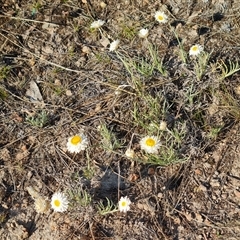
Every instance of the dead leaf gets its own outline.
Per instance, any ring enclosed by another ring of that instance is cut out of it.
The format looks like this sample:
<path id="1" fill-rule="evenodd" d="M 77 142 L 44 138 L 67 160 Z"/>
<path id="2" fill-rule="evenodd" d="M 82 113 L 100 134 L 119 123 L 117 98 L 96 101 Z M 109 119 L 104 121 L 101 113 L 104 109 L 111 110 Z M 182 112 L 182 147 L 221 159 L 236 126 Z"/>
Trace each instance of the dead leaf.
<path id="1" fill-rule="evenodd" d="M 10 153 L 8 149 L 6 148 L 4 148 L 0 150 L 0 155 L 2 160 L 3 158 L 3 161 L 7 161 L 11 159 Z"/>
<path id="2" fill-rule="evenodd" d="M 195 18 L 198 16 L 202 13 L 202 10 L 198 10 L 200 11 L 193 11 L 193 12 L 189 17 L 186 23 L 186 24 L 190 24 L 193 20 Z"/>
<path id="3" fill-rule="evenodd" d="M 187 34 L 189 37 L 193 39 L 194 38 L 198 36 L 198 34 L 197 29 L 193 29 L 195 28 L 191 29 L 190 29 Z"/>
<path id="4" fill-rule="evenodd" d="M 192 217 L 191 213 L 186 213 L 185 215 L 186 219 L 190 222 L 192 221 Z"/>
<path id="5" fill-rule="evenodd" d="M 148 170 L 148 175 L 154 175 L 155 173 L 155 169 L 152 167 L 151 166 Z"/>
<path id="6" fill-rule="evenodd" d="M 42 47 L 42 50 L 44 53 L 49 55 L 54 53 L 54 49 L 50 46 L 47 45 L 47 46 Z"/>
<path id="7" fill-rule="evenodd" d="M 22 151 L 27 151 L 27 146 L 26 145 L 22 145 L 21 148 Z"/>
<path id="8" fill-rule="evenodd" d="M 174 218 L 174 223 L 179 225 L 181 222 L 180 218 L 179 217 L 175 217 L 177 218 Z"/>
<path id="9" fill-rule="evenodd" d="M 236 190 L 234 190 L 234 193 L 236 197 L 240 199 L 240 192 Z"/>
<path id="10" fill-rule="evenodd" d="M 202 218 L 201 214 L 195 213 L 195 217 L 198 222 L 202 223 L 203 221 L 203 216 Z"/>
<path id="11" fill-rule="evenodd" d="M 42 24 L 42 29 L 46 29 L 52 31 L 52 29 L 57 28 L 55 27 L 60 27 L 58 25 L 53 23 L 47 22 L 46 22 Z"/>
<path id="12" fill-rule="evenodd" d="M 95 112 L 99 112 L 101 109 L 101 104 L 100 103 L 96 104 L 95 111 Z"/>
<path id="13" fill-rule="evenodd" d="M 104 37 L 104 39 L 103 37 L 100 41 L 100 43 L 105 49 L 110 43 L 109 39 Z"/>
<path id="14" fill-rule="evenodd" d="M 82 47 L 82 52 L 88 54 L 92 51 L 91 50 L 89 47 L 85 46 Z"/>
<path id="15" fill-rule="evenodd" d="M 202 171 L 199 169 L 195 169 L 195 171 L 194 171 L 196 175 L 202 175 Z"/>
<path id="16" fill-rule="evenodd" d="M 33 56 L 32 58 L 28 60 L 28 61 L 30 65 L 30 66 L 34 66 L 36 62 L 35 58 Z"/>
<path id="17" fill-rule="evenodd" d="M 133 173 L 128 176 L 128 180 L 131 182 L 135 182 L 139 177 L 139 175 L 137 174 Z"/>
<path id="18" fill-rule="evenodd" d="M 26 95 L 30 100 L 32 102 L 36 104 L 44 104 L 42 96 L 38 86 L 36 82 L 32 80 L 31 82 L 30 80 L 30 85 L 28 90 L 26 91 Z"/>
<path id="19" fill-rule="evenodd" d="M 201 191 L 206 192 L 207 191 L 207 187 L 201 184 L 202 185 L 199 185 L 198 189 Z"/>
<path id="20" fill-rule="evenodd" d="M 235 93 L 238 95 L 240 95 L 240 85 L 238 85 L 238 86 L 234 88 Z"/>
<path id="21" fill-rule="evenodd" d="M 154 214 L 155 211 L 153 207 L 149 204 L 146 202 L 142 202 L 144 203 L 137 203 L 136 205 L 138 209 L 148 211 L 152 214 Z"/>
<path id="22" fill-rule="evenodd" d="M 11 117 L 14 121 L 19 122 L 23 122 L 23 119 L 18 113 L 14 112 Z"/>
<path id="23" fill-rule="evenodd" d="M 26 145 L 21 145 L 20 148 L 21 150 L 16 154 L 15 158 L 18 162 L 19 161 L 25 158 L 29 155 L 29 152 Z"/>

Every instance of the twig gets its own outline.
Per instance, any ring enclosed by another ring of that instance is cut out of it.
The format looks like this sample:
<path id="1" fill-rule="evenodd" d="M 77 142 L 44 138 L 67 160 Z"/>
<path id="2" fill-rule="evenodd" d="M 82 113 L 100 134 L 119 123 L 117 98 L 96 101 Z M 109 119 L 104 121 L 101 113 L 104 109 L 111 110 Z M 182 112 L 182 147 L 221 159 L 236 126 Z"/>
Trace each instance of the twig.
<path id="1" fill-rule="evenodd" d="M 46 23 L 50 25 L 54 26 L 56 27 L 61 25 L 59 24 L 53 23 L 46 21 L 42 21 L 30 19 L 20 18 L 21 17 L 16 17 L 5 15 L 0 15 L 1 18 L 7 18 L 23 21 L 32 22 L 45 24 Z"/>

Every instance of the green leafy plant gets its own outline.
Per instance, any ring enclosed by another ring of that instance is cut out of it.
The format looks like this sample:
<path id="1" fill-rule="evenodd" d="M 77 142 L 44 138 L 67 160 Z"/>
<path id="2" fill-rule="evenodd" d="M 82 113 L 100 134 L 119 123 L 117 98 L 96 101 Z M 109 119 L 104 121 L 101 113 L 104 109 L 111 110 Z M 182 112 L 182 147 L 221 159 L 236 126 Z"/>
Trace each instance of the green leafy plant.
<path id="1" fill-rule="evenodd" d="M 36 15 L 39 10 L 42 6 L 40 2 L 37 1 L 34 5 L 33 3 L 32 10 L 32 16 Z"/>
<path id="2" fill-rule="evenodd" d="M 92 199 L 91 195 L 85 190 L 79 189 L 72 189 L 74 190 L 69 190 L 68 193 L 71 200 L 72 205 L 74 206 L 79 205 L 83 207 L 85 207 L 89 205 L 91 203 Z"/>
<path id="3" fill-rule="evenodd" d="M 101 53 L 97 53 L 94 55 L 98 62 L 99 63 L 109 64 L 111 61 L 111 60 L 107 54 L 103 53 L 99 52 Z"/>
<path id="4" fill-rule="evenodd" d="M 119 211 L 118 210 L 118 208 L 114 205 L 112 201 L 107 198 L 106 199 L 107 203 L 105 205 L 102 200 L 99 202 L 97 206 L 98 212 L 101 215 L 105 215 Z"/>
<path id="5" fill-rule="evenodd" d="M 165 166 L 171 164 L 186 161 L 187 159 L 183 157 L 181 157 L 178 153 L 180 147 L 181 149 L 181 145 L 186 133 L 186 128 L 185 124 L 181 124 L 179 123 L 177 127 L 172 129 L 171 130 L 167 128 L 166 131 L 159 131 L 159 137 L 161 140 L 161 145 L 160 150 L 158 155 L 153 154 L 147 155 L 147 159 L 145 160 L 149 163 L 151 163 Z"/>
<path id="6" fill-rule="evenodd" d="M 229 60 L 229 64 L 227 67 L 227 63 L 226 65 L 222 60 L 218 65 L 218 69 L 219 67 L 221 71 L 221 78 L 222 80 L 232 75 L 240 70 L 240 67 L 238 62 L 235 63 Z"/>
<path id="7" fill-rule="evenodd" d="M 220 105 L 219 108 L 229 116 L 237 121 L 239 121 L 240 119 L 240 108 L 239 101 L 236 99 L 234 97 L 227 89 L 223 89 L 223 91 L 221 91 L 218 93 L 220 101 Z"/>
<path id="8" fill-rule="evenodd" d="M 180 158 L 176 152 L 172 147 L 169 147 L 165 149 L 161 148 L 162 153 L 160 157 L 160 155 L 151 154 L 145 155 L 143 159 L 140 160 L 141 162 L 150 164 L 154 164 L 162 166 L 166 166 L 172 164 L 186 161 L 188 159 L 186 158 Z"/>
<path id="9" fill-rule="evenodd" d="M 162 59 L 159 58 L 159 54 L 157 50 L 157 47 L 152 45 L 153 44 L 149 44 L 148 48 L 151 58 L 151 62 L 153 66 L 153 68 L 160 72 L 163 76 L 167 76 L 168 74 L 164 66 L 163 67 L 163 63 Z"/>
<path id="10" fill-rule="evenodd" d="M 12 69 L 8 66 L 1 66 L 0 69 L 0 80 L 5 79 L 8 75 L 10 73 L 10 69 Z"/>
<path id="11" fill-rule="evenodd" d="M 202 52 L 199 56 L 195 61 L 194 65 L 194 69 L 198 80 L 202 80 L 201 79 L 205 72 L 208 65 L 209 59 L 211 54 L 210 54 L 206 52 Z"/>
<path id="12" fill-rule="evenodd" d="M 136 28 L 133 26 L 128 26 L 125 24 L 122 25 L 122 29 L 121 36 L 122 34 L 123 38 L 126 38 L 130 40 L 134 38 L 136 34 Z"/>
<path id="13" fill-rule="evenodd" d="M 0 226 L 7 221 L 7 213 L 3 212 L 1 212 L 0 215 Z"/>
<path id="14" fill-rule="evenodd" d="M 146 77 L 152 76 L 154 69 L 154 65 L 149 63 L 142 58 L 141 60 L 137 61 L 133 61 L 132 64 L 133 68 L 137 70 L 137 72 Z"/>
<path id="15" fill-rule="evenodd" d="M 208 138 L 215 140 L 216 140 L 218 136 L 222 129 L 222 127 L 220 126 L 218 127 L 211 127 L 207 136 L 208 136 Z"/>
<path id="16" fill-rule="evenodd" d="M 103 124 L 99 125 L 99 131 L 102 137 L 102 141 L 101 142 L 104 149 L 111 151 L 113 151 L 119 148 L 121 145 L 118 140 L 114 133 L 108 129 L 105 123 L 101 123 Z"/>
<path id="17" fill-rule="evenodd" d="M 48 122 L 48 114 L 44 111 L 40 111 L 42 112 L 38 113 L 34 116 L 30 116 L 26 117 L 26 121 L 32 125 L 38 127 L 42 128 L 46 126 Z"/>
<path id="18" fill-rule="evenodd" d="M 118 58 L 121 60 L 125 68 L 130 75 L 132 79 L 136 79 L 136 72 L 145 77 L 148 77 L 153 75 L 154 71 L 156 71 L 160 72 L 163 76 L 167 76 L 168 74 L 164 66 L 163 65 L 163 60 L 159 58 L 159 54 L 156 47 L 155 47 L 151 44 L 149 44 L 148 48 L 150 56 L 150 59 L 140 58 L 133 58 L 124 56 L 119 53 L 117 53 Z"/>
<path id="19" fill-rule="evenodd" d="M 8 97 L 8 93 L 2 88 L 0 86 L 0 99 L 4 100 Z"/>
<path id="20" fill-rule="evenodd" d="M 173 32 L 177 40 L 179 47 L 179 56 L 183 62 L 184 63 L 186 64 L 187 62 L 187 52 L 184 50 L 183 45 L 177 34 L 173 29 L 172 27 L 171 29 Z"/>
<path id="21" fill-rule="evenodd" d="M 185 123 L 181 123 L 180 121 L 176 122 L 173 128 L 169 129 L 166 127 L 163 131 L 160 127 L 161 120 L 159 119 L 164 119 L 170 107 L 166 101 L 159 96 L 153 98 L 150 94 L 146 94 L 142 96 L 142 101 L 135 101 L 134 108 L 132 113 L 133 119 L 133 123 L 136 127 L 144 129 L 145 136 L 158 136 L 161 144 L 160 149 L 158 154 L 146 154 L 143 150 L 143 158 L 139 160 L 145 163 L 149 163 L 161 165 L 167 165 L 172 163 L 181 162 L 186 160 L 186 158 L 180 156 L 179 151 L 181 147 L 186 134 L 186 127 Z"/>
<path id="22" fill-rule="evenodd" d="M 142 94 L 141 101 L 140 99 L 134 102 L 134 106 L 133 109 L 132 114 L 134 121 L 134 125 L 139 126 L 146 130 L 147 134 L 151 134 L 157 131 L 159 127 L 159 119 L 163 119 L 167 111 L 167 105 L 165 101 L 159 96 L 154 97 L 149 94 L 143 93 Z"/>
<path id="23" fill-rule="evenodd" d="M 95 172 L 93 167 L 91 167 L 90 162 L 90 158 L 88 152 L 86 152 L 87 161 L 87 165 L 83 170 L 83 176 L 88 179 L 92 179 L 92 176 L 93 178 Z"/>

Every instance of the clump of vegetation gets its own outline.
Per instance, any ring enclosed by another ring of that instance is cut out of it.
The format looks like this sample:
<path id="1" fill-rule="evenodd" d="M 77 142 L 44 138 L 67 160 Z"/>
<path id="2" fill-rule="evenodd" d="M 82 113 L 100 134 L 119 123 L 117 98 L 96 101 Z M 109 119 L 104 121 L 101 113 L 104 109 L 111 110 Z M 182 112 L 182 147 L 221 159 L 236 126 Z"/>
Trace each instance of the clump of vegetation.
<path id="1" fill-rule="evenodd" d="M 69 190 L 68 195 L 69 195 L 69 199 L 71 199 L 71 206 L 73 207 L 82 206 L 80 207 L 85 207 L 91 204 L 92 200 L 92 198 L 90 194 L 85 190 L 79 189 L 72 189 L 74 190 Z"/>
<path id="2" fill-rule="evenodd" d="M 2 88 L 0 86 L 0 99 L 4 100 L 8 97 L 8 93 Z"/>
<path id="3" fill-rule="evenodd" d="M 106 203 L 105 205 L 103 201 L 100 201 L 97 206 L 98 212 L 101 215 L 105 215 L 116 212 L 118 211 L 116 206 L 114 205 L 112 201 L 107 198 L 106 199 Z"/>
<path id="4" fill-rule="evenodd" d="M 2 80 L 6 78 L 10 72 L 11 68 L 8 66 L 1 66 L 0 69 L 0 80 Z"/>
<path id="5" fill-rule="evenodd" d="M 49 120 L 47 112 L 43 110 L 44 111 L 41 111 L 35 115 L 33 116 L 28 116 L 26 117 L 26 121 L 33 126 L 37 127 L 42 128 L 46 126 Z"/>

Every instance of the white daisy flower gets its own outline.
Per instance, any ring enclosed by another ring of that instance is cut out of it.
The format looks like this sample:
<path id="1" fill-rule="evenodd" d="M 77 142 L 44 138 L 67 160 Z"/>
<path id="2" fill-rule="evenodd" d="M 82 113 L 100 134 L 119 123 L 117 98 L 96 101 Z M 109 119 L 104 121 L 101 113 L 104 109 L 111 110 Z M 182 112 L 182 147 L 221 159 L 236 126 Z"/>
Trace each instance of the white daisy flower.
<path id="1" fill-rule="evenodd" d="M 110 44 L 109 51 L 115 51 L 118 47 L 120 42 L 121 41 L 117 39 L 117 40 L 114 41 Z"/>
<path id="2" fill-rule="evenodd" d="M 63 212 L 67 210 L 68 206 L 69 203 L 67 198 L 64 193 L 58 192 L 57 192 L 53 194 L 51 201 L 51 207 L 52 207 L 54 211 L 59 212 Z"/>
<path id="3" fill-rule="evenodd" d="M 101 26 L 106 22 L 102 20 L 99 20 L 92 22 L 90 28 L 96 29 L 101 27 Z"/>
<path id="4" fill-rule="evenodd" d="M 132 159 L 133 158 L 134 158 L 135 153 L 133 149 L 128 148 L 125 153 L 125 154 L 127 157 Z"/>
<path id="5" fill-rule="evenodd" d="M 189 53 L 190 57 L 192 54 L 192 56 L 196 56 L 200 54 L 203 50 L 203 46 L 199 45 L 200 44 L 196 44 L 192 46 L 189 51 Z"/>
<path id="6" fill-rule="evenodd" d="M 141 149 L 148 153 L 158 153 L 158 150 L 161 145 L 161 144 L 157 137 L 155 136 L 147 136 L 143 138 L 140 141 L 140 143 Z"/>
<path id="7" fill-rule="evenodd" d="M 125 197 L 121 197 L 120 201 L 119 199 L 118 207 L 120 212 L 125 212 L 125 213 L 130 210 L 130 206 L 131 202 L 129 198 L 127 196 Z"/>
<path id="8" fill-rule="evenodd" d="M 86 136 L 83 134 L 79 134 L 74 136 L 73 136 L 68 139 L 67 146 L 67 150 L 72 153 L 78 153 L 83 150 L 85 150 L 88 144 L 88 140 Z"/>
<path id="9" fill-rule="evenodd" d="M 155 19 L 160 23 L 166 23 L 168 21 L 168 17 L 164 12 L 158 11 L 155 13 Z"/>
<path id="10" fill-rule="evenodd" d="M 149 30 L 144 28 L 140 30 L 138 36 L 141 38 L 146 38 L 148 36 L 149 32 Z"/>
<path id="11" fill-rule="evenodd" d="M 51 202 L 52 209 L 56 212 L 62 212 L 66 211 L 68 207 L 68 203 L 69 203 L 67 198 L 64 193 L 58 192 L 57 192 L 53 194 Z"/>

